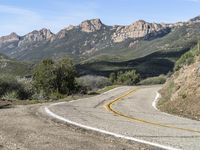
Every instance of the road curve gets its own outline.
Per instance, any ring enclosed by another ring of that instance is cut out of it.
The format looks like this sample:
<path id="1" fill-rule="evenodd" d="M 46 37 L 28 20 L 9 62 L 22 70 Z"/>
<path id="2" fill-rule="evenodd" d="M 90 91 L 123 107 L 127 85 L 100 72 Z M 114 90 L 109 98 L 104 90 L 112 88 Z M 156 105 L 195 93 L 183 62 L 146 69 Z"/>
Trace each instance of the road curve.
<path id="1" fill-rule="evenodd" d="M 131 140 L 165 149 L 175 149 L 196 150 L 200 150 L 200 122 L 167 114 L 155 109 L 152 104 L 156 96 L 156 92 L 162 87 L 158 86 L 148 86 L 134 87 L 124 86 L 112 90 L 100 95 L 90 98 L 82 99 L 68 103 L 58 103 L 54 104 L 44 107 L 46 112 L 53 117 L 65 122 L 70 123 L 89 130 L 93 130 L 118 137 L 126 139 Z"/>

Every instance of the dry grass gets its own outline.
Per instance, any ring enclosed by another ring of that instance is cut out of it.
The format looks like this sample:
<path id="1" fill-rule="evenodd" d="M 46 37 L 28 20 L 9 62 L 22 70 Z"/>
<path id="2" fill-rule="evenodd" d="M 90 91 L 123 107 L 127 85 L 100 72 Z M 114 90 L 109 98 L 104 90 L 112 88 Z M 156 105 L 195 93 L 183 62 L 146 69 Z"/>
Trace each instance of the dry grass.
<path id="1" fill-rule="evenodd" d="M 164 86 L 162 90 L 160 92 L 163 98 L 159 101 L 158 106 L 160 110 L 173 114 L 197 120 L 200 120 L 200 73 L 195 72 L 195 68 L 196 68 L 200 66 L 200 62 L 191 65 L 182 69 L 171 77 Z"/>

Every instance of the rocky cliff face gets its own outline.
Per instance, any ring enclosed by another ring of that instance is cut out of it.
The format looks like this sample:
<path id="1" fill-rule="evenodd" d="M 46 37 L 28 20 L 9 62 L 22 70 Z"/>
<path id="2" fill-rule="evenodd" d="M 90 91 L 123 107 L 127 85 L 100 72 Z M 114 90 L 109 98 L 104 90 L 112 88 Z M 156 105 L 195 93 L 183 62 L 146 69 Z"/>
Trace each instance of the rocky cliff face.
<path id="1" fill-rule="evenodd" d="M 19 37 L 16 33 L 12 32 L 14 33 L 9 34 L 11 35 L 5 36 L 0 37 L 0 45 L 6 43 L 8 43 L 18 41 L 20 40 L 20 35 Z"/>
<path id="2" fill-rule="evenodd" d="M 23 36 L 18 36 L 17 34 L 13 33 L 7 36 L 0 37 L 0 52 L 12 57 L 25 60 L 31 58 L 27 58 L 30 54 L 35 56 L 36 59 L 40 59 L 41 55 L 37 53 L 45 53 L 45 56 L 47 52 L 49 56 L 57 56 L 62 55 L 65 53 L 72 55 L 77 55 L 78 57 L 87 56 L 87 57 L 103 49 L 116 47 L 121 49 L 126 48 L 133 48 L 142 40 L 150 40 L 158 38 L 166 35 L 171 32 L 171 29 L 185 25 L 196 23 L 200 20 L 197 18 L 185 23 L 167 24 L 149 23 L 142 20 L 137 21 L 130 25 L 126 26 L 118 26 L 120 25 L 112 26 L 108 26 L 102 23 L 100 19 L 95 19 L 83 21 L 80 25 L 76 26 L 70 26 L 61 30 L 61 31 L 54 35 L 50 30 L 46 29 L 42 29 L 38 31 L 34 31 L 27 34 Z"/>
<path id="3" fill-rule="evenodd" d="M 52 39 L 54 35 L 50 30 L 43 28 L 45 29 L 42 29 L 38 31 L 36 31 L 36 30 L 30 33 L 29 33 L 21 38 L 21 39 L 18 44 L 19 47 L 23 47 L 25 45 L 37 42 L 46 41 L 51 40 L 51 37 Z"/>
<path id="4" fill-rule="evenodd" d="M 94 19 L 90 20 L 87 20 L 82 22 L 79 26 L 81 30 L 81 31 L 86 32 L 93 32 L 101 30 L 104 26 L 105 28 L 105 26 L 101 21 L 100 19 Z"/>
<path id="5" fill-rule="evenodd" d="M 144 21 L 145 20 L 140 20 L 128 26 L 118 26 L 117 25 L 116 30 L 112 36 L 113 41 L 116 42 L 120 42 L 124 41 L 129 38 L 137 39 L 140 38 L 144 37 L 152 33 L 156 34 L 154 35 L 155 37 L 157 33 L 158 34 L 168 28 L 168 26 L 164 24 L 149 23 Z"/>

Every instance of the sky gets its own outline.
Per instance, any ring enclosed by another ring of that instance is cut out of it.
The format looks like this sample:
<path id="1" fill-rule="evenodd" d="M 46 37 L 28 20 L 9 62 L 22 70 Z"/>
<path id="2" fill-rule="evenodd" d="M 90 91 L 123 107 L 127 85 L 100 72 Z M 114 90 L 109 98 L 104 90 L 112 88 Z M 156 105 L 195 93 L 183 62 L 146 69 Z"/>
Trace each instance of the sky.
<path id="1" fill-rule="evenodd" d="M 76 25 L 80 24 L 84 20 L 96 18 L 100 18 L 103 23 L 107 25 L 126 25 L 131 24 L 136 21 L 140 19 L 150 22 L 167 23 L 172 23 L 180 21 L 186 21 L 196 16 L 200 15 L 200 0 L 0 0 L 0 17 L 2 21 L 0 23 L 0 36 L 7 35 L 11 33 L 11 32 L 15 32 L 20 35 L 24 35 L 33 30 L 38 30 L 42 28 L 47 28 L 56 33 L 63 28 L 67 27 L 69 25 Z"/>

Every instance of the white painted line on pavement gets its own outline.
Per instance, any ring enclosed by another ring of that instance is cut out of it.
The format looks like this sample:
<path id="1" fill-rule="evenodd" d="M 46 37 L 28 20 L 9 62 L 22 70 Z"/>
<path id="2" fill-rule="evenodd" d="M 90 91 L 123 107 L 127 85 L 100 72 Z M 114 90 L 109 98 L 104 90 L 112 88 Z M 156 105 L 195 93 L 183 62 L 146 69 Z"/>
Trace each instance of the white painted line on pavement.
<path id="1" fill-rule="evenodd" d="M 135 138 L 128 136 L 127 136 L 120 134 L 115 133 L 100 129 L 92 127 L 78 123 L 65 118 L 56 114 L 51 111 L 50 111 L 48 107 L 46 107 L 44 108 L 47 114 L 57 119 L 66 123 L 68 123 L 85 129 L 94 131 L 109 135 L 120 138 L 133 141 L 138 142 L 140 143 L 149 145 L 164 149 L 171 150 L 181 150 L 179 149 L 173 148 L 169 146 L 162 145 L 160 144 L 147 141 Z M 59 105 L 61 103 L 55 103 L 57 104 L 53 104 L 55 105 Z"/>
<path id="2" fill-rule="evenodd" d="M 156 92 L 156 96 L 153 102 L 152 103 L 152 107 L 153 105 L 154 109 L 158 110 L 157 105 L 158 101 L 161 96 L 159 92 Z"/>

